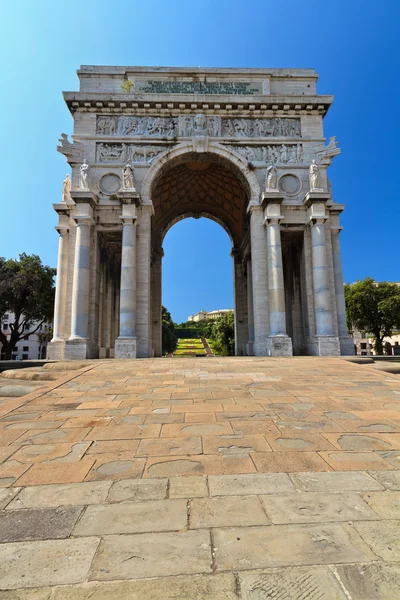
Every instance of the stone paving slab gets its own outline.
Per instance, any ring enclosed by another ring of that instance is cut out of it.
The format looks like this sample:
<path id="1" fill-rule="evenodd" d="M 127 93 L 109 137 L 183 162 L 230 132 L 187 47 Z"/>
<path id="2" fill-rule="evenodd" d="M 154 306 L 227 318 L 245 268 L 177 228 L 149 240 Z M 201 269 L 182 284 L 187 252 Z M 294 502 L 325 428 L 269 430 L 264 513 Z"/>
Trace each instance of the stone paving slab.
<path id="1" fill-rule="evenodd" d="M 84 582 L 86 579 L 100 539 L 92 538 L 83 539 L 53 540 L 6 544 L 0 544 L 0 589 L 6 590 L 21 588 L 21 583 L 25 587 L 36 587 Z"/>
<path id="2" fill-rule="evenodd" d="M 400 378 L 340 359 L 303 358 L 288 359 L 232 358 L 120 361 L 94 361 L 90 368 L 37 393 L 3 404 L 0 416 L 0 544 L 0 600 L 100 600 L 134 598 L 213 598 L 261 600 L 265 597 L 291 599 L 392 600 L 400 598 L 400 497 Z"/>
<path id="3" fill-rule="evenodd" d="M 93 562 L 89 578 L 91 580 L 104 581 L 116 579 L 128 579 L 200 573 L 210 573 L 212 569 L 210 534 L 206 529 L 194 531 L 144 534 L 138 535 L 110 536 L 105 537 Z"/>
<path id="4" fill-rule="evenodd" d="M 0 543 L 33 540 L 54 539 L 67 538 L 71 533 L 74 526 L 83 510 L 82 507 L 64 507 L 58 508 L 32 509 L 0 512 Z"/>
<path id="5" fill-rule="evenodd" d="M 214 530 L 215 558 L 218 571 L 231 570 L 239 570 L 277 566 L 304 565 L 315 565 L 352 562 L 364 562 L 376 560 L 378 558 L 353 528 L 344 524 L 333 523 L 317 525 L 280 525 L 265 527 L 239 527 Z M 363 527 L 371 524 L 366 524 L 362 523 Z"/>

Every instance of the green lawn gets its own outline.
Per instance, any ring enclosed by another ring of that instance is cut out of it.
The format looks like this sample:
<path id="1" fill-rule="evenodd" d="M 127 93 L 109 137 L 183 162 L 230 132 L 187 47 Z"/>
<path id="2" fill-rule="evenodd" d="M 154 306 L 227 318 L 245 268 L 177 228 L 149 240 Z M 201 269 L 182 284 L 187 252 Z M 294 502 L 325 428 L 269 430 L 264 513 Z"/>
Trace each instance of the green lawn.
<path id="1" fill-rule="evenodd" d="M 199 339 L 193 338 L 195 339 L 179 339 L 178 342 L 177 348 L 174 353 L 175 356 L 188 356 L 205 355 L 205 353 L 203 345 Z"/>

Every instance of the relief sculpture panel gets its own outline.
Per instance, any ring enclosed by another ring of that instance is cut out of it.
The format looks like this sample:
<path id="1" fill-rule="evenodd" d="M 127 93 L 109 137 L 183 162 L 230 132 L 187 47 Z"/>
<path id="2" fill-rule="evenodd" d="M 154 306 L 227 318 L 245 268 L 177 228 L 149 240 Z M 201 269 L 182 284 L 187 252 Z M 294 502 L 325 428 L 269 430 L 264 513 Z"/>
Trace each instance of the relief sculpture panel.
<path id="1" fill-rule="evenodd" d="M 300 118 L 283 118 L 279 117 L 254 119 L 248 118 L 224 118 L 214 115 L 183 115 L 176 117 L 124 116 L 112 116 L 98 115 L 96 131 L 97 135 L 112 136 L 174 137 L 190 137 L 197 134 L 198 126 L 197 120 L 200 116 L 204 122 L 204 134 L 213 137 L 254 138 L 277 137 L 287 137 L 292 138 L 301 137 Z"/>
<path id="2" fill-rule="evenodd" d="M 113 144 L 103 143 L 98 143 L 96 146 L 96 155 L 98 163 L 151 163 L 155 157 L 169 148 L 171 147 L 166 145 L 160 146 L 148 146 L 133 144 L 117 143 Z"/>
<path id="3" fill-rule="evenodd" d="M 299 164 L 303 163 L 303 149 L 302 144 L 275 144 L 277 145 L 254 146 L 230 146 L 231 149 L 243 156 L 250 162 L 261 162 L 269 164 Z"/>

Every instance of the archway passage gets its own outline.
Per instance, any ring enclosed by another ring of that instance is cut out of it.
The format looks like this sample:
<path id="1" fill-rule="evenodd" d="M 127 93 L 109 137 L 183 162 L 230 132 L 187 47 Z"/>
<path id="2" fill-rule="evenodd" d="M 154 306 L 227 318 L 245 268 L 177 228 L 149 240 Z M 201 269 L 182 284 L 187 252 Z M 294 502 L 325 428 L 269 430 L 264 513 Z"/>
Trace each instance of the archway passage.
<path id="1" fill-rule="evenodd" d="M 249 191 L 247 182 L 238 168 L 224 157 L 209 153 L 199 154 L 191 151 L 166 163 L 153 184 L 151 194 L 154 210 L 152 221 L 152 266 L 151 270 L 152 330 L 153 351 L 155 356 L 161 356 L 161 341 L 162 255 L 162 243 L 167 232 L 176 222 L 188 217 L 208 217 L 221 225 L 227 232 L 231 240 L 232 247 L 234 282 L 235 336 L 235 354 L 243 355 L 247 353 L 246 349 L 248 342 L 248 315 L 245 264 L 250 245 L 247 209 L 249 200 Z"/>

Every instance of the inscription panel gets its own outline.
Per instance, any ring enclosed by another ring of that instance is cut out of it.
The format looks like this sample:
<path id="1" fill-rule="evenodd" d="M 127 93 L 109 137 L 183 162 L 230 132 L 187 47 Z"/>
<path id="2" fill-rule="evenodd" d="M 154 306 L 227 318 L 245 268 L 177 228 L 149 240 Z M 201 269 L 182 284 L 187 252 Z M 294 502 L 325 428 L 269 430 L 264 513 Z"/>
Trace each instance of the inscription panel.
<path id="1" fill-rule="evenodd" d="M 163 80 L 158 79 L 152 80 L 136 80 L 135 85 L 135 92 L 147 94 L 189 94 L 212 95 L 258 95 L 262 94 L 262 82 L 223 81 L 216 81 L 212 82 L 202 81 Z"/>

